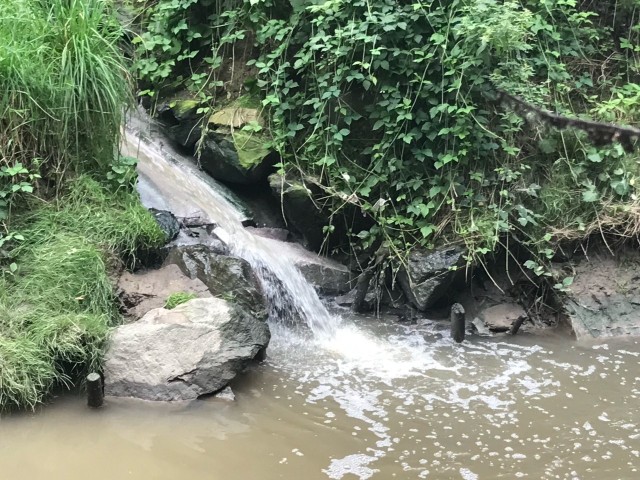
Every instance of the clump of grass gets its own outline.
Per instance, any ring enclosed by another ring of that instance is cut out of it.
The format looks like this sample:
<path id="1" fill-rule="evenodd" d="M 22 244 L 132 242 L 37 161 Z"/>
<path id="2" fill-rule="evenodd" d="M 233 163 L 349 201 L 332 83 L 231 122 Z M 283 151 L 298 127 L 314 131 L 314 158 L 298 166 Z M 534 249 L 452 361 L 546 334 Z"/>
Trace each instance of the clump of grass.
<path id="1" fill-rule="evenodd" d="M 161 245 L 164 241 L 164 235 L 155 220 L 141 204 L 137 193 L 124 189 L 113 191 L 94 179 L 86 175 L 80 175 L 70 182 L 70 190 L 52 203 L 44 203 L 33 211 L 23 214 L 14 225 L 15 229 L 20 231 L 25 238 L 25 242 L 13 251 L 17 253 L 49 241 L 62 231 L 81 236 L 89 242 L 126 257 L 134 255 L 143 248 L 153 248 Z"/>
<path id="2" fill-rule="evenodd" d="M 14 251 L 19 268 L 16 276 L 0 278 L 0 410 L 12 407 L 34 407 L 55 385 L 72 386 L 87 372 L 99 368 L 110 327 L 118 321 L 113 288 L 109 278 L 110 266 L 120 257 L 142 248 L 158 248 L 164 241 L 164 235 L 151 215 L 140 204 L 136 193 L 123 190 L 111 194 L 98 182 L 86 176 L 76 178 L 67 194 L 50 203 L 41 202 L 15 223 L 26 240 Z"/>
<path id="3" fill-rule="evenodd" d="M 49 390 L 54 383 L 57 376 L 54 365 L 40 350 L 38 344 L 24 335 L 20 335 L 13 337 L 7 336 L 4 332 L 0 337 L 0 407 L 16 406 L 33 408 L 42 399 L 43 393 Z"/>
<path id="4" fill-rule="evenodd" d="M 168 309 L 172 309 L 193 299 L 197 298 L 196 294 L 185 292 L 178 292 L 170 294 L 165 303 L 164 308 Z"/>
<path id="5" fill-rule="evenodd" d="M 105 167 L 113 153 L 122 123 L 123 107 L 130 99 L 130 84 L 124 57 L 118 46 L 123 32 L 111 10 L 111 2 L 104 0 L 53 0 L 49 1 L 29 0 L 18 2 L 11 0 L 0 0 L 0 128 L 0 158 L 10 164 L 18 161 L 59 175 L 69 168 Z"/>

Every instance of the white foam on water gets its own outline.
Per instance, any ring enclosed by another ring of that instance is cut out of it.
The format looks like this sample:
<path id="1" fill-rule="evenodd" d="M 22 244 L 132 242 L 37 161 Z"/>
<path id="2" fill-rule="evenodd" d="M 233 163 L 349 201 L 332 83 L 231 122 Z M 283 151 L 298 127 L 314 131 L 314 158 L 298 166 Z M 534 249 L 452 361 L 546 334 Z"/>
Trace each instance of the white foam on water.
<path id="1" fill-rule="evenodd" d="M 478 480 L 479 476 L 467 468 L 460 468 L 459 472 L 463 480 Z"/>
<path id="2" fill-rule="evenodd" d="M 340 459 L 333 459 L 328 468 L 322 471 L 330 478 L 336 480 L 340 480 L 345 476 L 350 474 L 355 476 L 361 480 L 366 480 L 372 477 L 376 473 L 380 471 L 367 466 L 378 459 L 377 458 L 363 454 L 353 454 Z"/>

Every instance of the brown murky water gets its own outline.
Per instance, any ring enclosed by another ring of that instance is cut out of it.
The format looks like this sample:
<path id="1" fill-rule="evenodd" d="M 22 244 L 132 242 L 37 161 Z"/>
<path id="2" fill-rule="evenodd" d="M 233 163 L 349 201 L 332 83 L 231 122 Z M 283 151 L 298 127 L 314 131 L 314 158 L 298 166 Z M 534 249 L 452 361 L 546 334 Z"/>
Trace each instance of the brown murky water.
<path id="1" fill-rule="evenodd" d="M 233 386 L 238 399 L 233 404 L 213 398 L 186 405 L 164 405 L 112 399 L 100 411 L 89 411 L 80 397 L 62 397 L 35 414 L 11 416 L 0 420 L 0 478 L 42 480 L 165 480 L 208 479 L 219 480 L 322 479 L 497 479 L 640 479 L 640 341 L 611 341 L 597 345 L 577 345 L 566 339 L 521 336 L 503 339 L 473 338 L 461 345 L 453 345 L 438 325 L 427 323 L 413 327 L 386 327 L 370 333 L 371 327 L 342 327 L 335 339 L 321 343 L 284 331 L 275 331 L 269 362 L 250 370 Z"/>

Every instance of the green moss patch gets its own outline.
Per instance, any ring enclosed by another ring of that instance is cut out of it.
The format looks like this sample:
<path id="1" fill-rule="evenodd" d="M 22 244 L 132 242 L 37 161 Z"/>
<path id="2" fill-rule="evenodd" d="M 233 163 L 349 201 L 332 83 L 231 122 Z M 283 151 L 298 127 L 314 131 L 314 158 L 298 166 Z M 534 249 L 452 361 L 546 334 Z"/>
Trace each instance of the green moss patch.
<path id="1" fill-rule="evenodd" d="M 250 169 L 260 164 L 271 151 L 265 146 L 267 142 L 265 138 L 259 135 L 242 132 L 234 132 L 233 137 L 234 145 L 238 155 L 238 160 L 241 166 L 246 169 Z"/>

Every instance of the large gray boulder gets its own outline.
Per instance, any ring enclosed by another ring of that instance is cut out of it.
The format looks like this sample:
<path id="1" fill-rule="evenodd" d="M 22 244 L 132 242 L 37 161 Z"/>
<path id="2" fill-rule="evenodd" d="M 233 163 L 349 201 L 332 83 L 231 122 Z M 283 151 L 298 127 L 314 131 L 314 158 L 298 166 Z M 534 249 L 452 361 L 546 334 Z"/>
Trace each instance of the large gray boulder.
<path id="1" fill-rule="evenodd" d="M 599 252 L 591 252 L 588 259 L 583 259 L 573 267 L 575 274 L 570 290 L 562 300 L 566 317 L 578 340 L 606 337 L 640 336 L 640 285 L 638 281 L 640 268 L 640 252 L 634 249 L 622 247 L 613 256 L 606 248 Z"/>
<path id="2" fill-rule="evenodd" d="M 409 255 L 406 266 L 399 273 L 398 280 L 407 298 L 417 310 L 424 311 L 433 306 L 447 291 L 451 285 L 456 275 L 456 269 L 464 264 L 464 249 L 456 246 L 449 247 L 433 250 L 414 249 Z"/>
<path id="3" fill-rule="evenodd" d="M 174 248 L 170 251 L 165 261 L 165 265 L 174 264 L 178 266 L 184 274 L 193 279 L 198 279 L 203 282 L 214 296 L 221 297 L 236 303 L 257 318 L 264 320 L 267 316 L 267 303 L 260 284 L 251 266 L 246 260 L 233 256 L 218 254 L 205 245 L 182 245 Z"/>
<path id="4" fill-rule="evenodd" d="M 270 339 L 270 334 L 267 324 L 228 302 L 218 298 L 204 298 L 192 300 L 171 310 L 162 308 L 149 311 L 140 321 L 117 327 L 111 337 L 104 361 L 105 395 L 136 398 L 157 401 L 169 401 L 190 400 L 222 389 L 257 356 L 265 351 Z"/>

